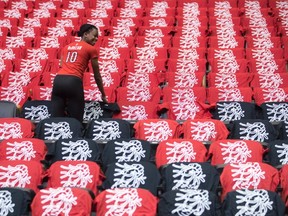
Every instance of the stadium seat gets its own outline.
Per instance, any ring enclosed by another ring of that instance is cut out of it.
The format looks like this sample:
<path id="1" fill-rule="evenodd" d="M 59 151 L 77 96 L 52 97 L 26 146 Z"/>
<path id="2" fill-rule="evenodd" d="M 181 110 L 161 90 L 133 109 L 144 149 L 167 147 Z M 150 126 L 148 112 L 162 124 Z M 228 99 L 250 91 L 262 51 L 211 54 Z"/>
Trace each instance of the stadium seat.
<path id="1" fill-rule="evenodd" d="M 158 142 L 169 139 L 174 138 L 179 138 L 180 134 L 180 125 L 176 120 L 166 119 L 148 119 L 146 120 L 140 120 L 135 123 L 133 127 L 135 131 L 135 138 L 139 139 L 143 139 L 152 142 Z"/>
<path id="2" fill-rule="evenodd" d="M 283 201 L 282 201 L 280 195 L 275 192 L 263 189 L 244 189 L 240 190 L 237 190 L 227 193 L 222 205 L 222 216 L 230 216 L 240 214 L 251 214 L 255 215 L 260 214 L 269 215 L 269 214 L 277 216 L 284 215 L 285 210 L 285 206 Z M 259 206 L 260 202 L 262 204 Z M 249 206 L 249 208 L 246 207 Z"/>
<path id="3" fill-rule="evenodd" d="M 160 172 L 162 179 L 162 188 L 163 192 L 175 190 L 186 189 L 204 189 L 215 193 L 216 195 L 219 185 L 219 173 L 216 168 L 209 163 L 204 162 L 200 163 L 192 162 L 175 162 L 163 166 Z"/>
<path id="4" fill-rule="evenodd" d="M 225 139 L 221 140 L 215 141 L 210 144 L 209 149 L 208 158 L 211 159 L 211 165 L 215 166 L 219 165 L 236 163 L 257 162 L 263 162 L 263 158 L 265 154 L 267 151 L 262 144 L 262 143 L 255 141 L 248 140 L 232 139 Z"/>
<path id="5" fill-rule="evenodd" d="M 111 140 L 106 143 L 103 149 L 102 156 L 102 165 L 104 170 L 111 164 L 118 162 L 131 162 L 150 161 L 152 155 L 151 152 L 151 145 L 149 141 L 138 139 L 132 138 L 120 139 L 122 138 L 115 140 Z"/>
<path id="6" fill-rule="evenodd" d="M 140 188 L 145 189 L 151 192 L 156 197 L 158 192 L 158 187 L 160 183 L 160 176 L 159 172 L 154 164 L 146 161 L 140 162 L 117 162 L 109 165 L 105 173 L 106 178 L 103 182 L 102 187 L 105 190 L 109 189 L 122 188 Z"/>
<path id="7" fill-rule="evenodd" d="M 3 140 L 0 144 L 1 153 L 0 154 L 0 160 L 6 160 L 15 161 L 13 160 L 22 161 L 34 161 L 41 162 L 46 159 L 45 158 L 47 153 L 47 148 L 43 140 L 34 138 L 11 138 Z"/>
<path id="8" fill-rule="evenodd" d="M 235 190 L 244 189 L 263 189 L 273 191 L 275 192 L 277 187 L 279 183 L 279 179 L 278 170 L 274 167 L 265 163 L 253 162 L 249 162 L 245 163 L 239 163 L 227 164 L 224 168 L 220 176 L 220 182 L 222 187 L 221 200 L 223 200 L 228 192 Z"/>
<path id="9" fill-rule="evenodd" d="M 222 121 L 213 119 L 195 119 L 193 120 L 187 120 L 182 123 L 182 132 L 183 138 L 189 139 L 193 139 L 202 142 L 207 142 L 225 139 L 228 137 L 229 133 L 228 129 Z"/>
<path id="10" fill-rule="evenodd" d="M 93 199 L 91 195 L 87 190 L 79 188 L 61 187 L 56 188 L 49 188 L 43 189 L 38 192 L 34 198 L 31 206 L 32 214 L 33 216 L 45 214 L 59 215 L 64 214 L 77 214 L 90 215 L 92 207 Z"/>
<path id="11" fill-rule="evenodd" d="M 156 215 L 157 211 L 157 197 L 150 192 L 149 190 L 141 188 L 114 188 L 112 189 L 108 189 L 103 191 L 97 196 L 95 200 L 96 206 L 96 211 L 95 209 L 97 215 L 102 215 L 109 214 L 114 215 L 119 213 L 122 214 L 133 214 L 131 215 L 143 214 L 146 216 L 151 216 Z M 125 198 L 129 197 L 129 201 Z"/>
<path id="12" fill-rule="evenodd" d="M 94 141 L 105 142 L 112 140 L 114 140 L 120 138 L 131 138 L 132 136 L 132 129 L 130 123 L 127 121 L 122 119 L 102 118 L 96 120 L 92 120 L 87 124 L 84 137 L 89 139 L 93 139 Z"/>
<path id="13" fill-rule="evenodd" d="M 35 129 L 35 137 L 43 140 L 47 142 L 54 142 L 59 139 L 76 138 L 82 137 L 83 135 L 83 131 L 84 129 L 82 123 L 77 120 L 73 118 L 67 117 L 52 117 L 39 121 Z"/>
<path id="14" fill-rule="evenodd" d="M 201 189 L 197 190 L 189 189 L 181 189 L 177 190 L 174 190 L 161 194 L 160 199 L 158 205 L 158 215 L 161 216 L 171 215 L 175 216 L 184 214 L 197 215 L 221 215 L 221 206 L 217 195 L 210 191 Z"/>

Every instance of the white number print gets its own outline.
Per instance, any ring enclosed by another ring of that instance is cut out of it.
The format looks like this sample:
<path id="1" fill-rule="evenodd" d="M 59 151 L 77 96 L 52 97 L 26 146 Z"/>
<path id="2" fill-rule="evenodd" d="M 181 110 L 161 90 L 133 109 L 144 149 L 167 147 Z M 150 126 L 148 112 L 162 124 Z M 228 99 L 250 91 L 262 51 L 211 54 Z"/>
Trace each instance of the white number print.
<path id="1" fill-rule="evenodd" d="M 78 54 L 76 51 L 72 51 L 74 52 L 69 52 L 67 53 L 66 62 L 71 62 L 72 63 L 76 61 Z"/>

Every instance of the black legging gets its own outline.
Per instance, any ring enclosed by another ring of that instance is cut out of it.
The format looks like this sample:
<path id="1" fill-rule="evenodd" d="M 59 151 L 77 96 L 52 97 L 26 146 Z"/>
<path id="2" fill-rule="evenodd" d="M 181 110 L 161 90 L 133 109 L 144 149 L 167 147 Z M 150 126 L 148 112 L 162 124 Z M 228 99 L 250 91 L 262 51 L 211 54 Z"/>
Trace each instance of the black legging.
<path id="1" fill-rule="evenodd" d="M 54 80 L 52 92 L 52 96 L 51 100 L 54 102 L 55 110 L 55 116 L 58 117 L 65 117 L 67 112 L 67 116 L 72 117 L 77 119 L 81 122 L 83 121 L 84 107 L 84 96 L 83 83 L 81 79 L 75 76 L 67 75 L 57 75 Z"/>

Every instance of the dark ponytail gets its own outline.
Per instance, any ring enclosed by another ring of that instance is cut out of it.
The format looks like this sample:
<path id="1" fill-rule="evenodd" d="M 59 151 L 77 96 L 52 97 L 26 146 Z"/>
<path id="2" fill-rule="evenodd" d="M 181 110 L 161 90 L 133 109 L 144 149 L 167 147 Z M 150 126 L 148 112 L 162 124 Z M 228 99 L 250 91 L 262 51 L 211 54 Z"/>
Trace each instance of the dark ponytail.
<path id="1" fill-rule="evenodd" d="M 84 33 L 88 32 L 93 29 L 96 29 L 97 30 L 96 26 L 89 24 L 85 24 L 81 25 L 81 26 L 78 32 L 77 31 L 77 36 L 80 37 L 81 37 L 85 34 Z"/>

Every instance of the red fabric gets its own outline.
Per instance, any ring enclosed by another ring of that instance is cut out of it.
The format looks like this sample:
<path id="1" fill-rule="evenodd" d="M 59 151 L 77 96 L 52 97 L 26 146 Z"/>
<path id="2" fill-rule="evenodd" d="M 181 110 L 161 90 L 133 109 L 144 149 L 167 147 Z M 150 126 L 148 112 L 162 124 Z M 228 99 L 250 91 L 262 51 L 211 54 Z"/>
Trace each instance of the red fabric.
<path id="1" fill-rule="evenodd" d="M 148 101 L 152 102 L 159 103 L 161 95 L 161 90 L 159 87 L 141 88 L 120 87 L 116 89 L 117 100 L 118 102 L 123 101 Z"/>
<path id="2" fill-rule="evenodd" d="M 94 47 L 87 43 L 83 41 L 78 42 L 80 43 L 77 42 L 67 45 L 62 51 L 61 57 L 63 61 L 62 62 L 62 66 L 58 74 L 65 75 L 71 75 L 79 77 L 81 79 L 83 78 L 83 74 L 86 70 L 88 64 L 90 60 L 98 57 L 98 55 L 97 51 Z"/>
<path id="3" fill-rule="evenodd" d="M 103 80 L 103 86 L 106 87 L 111 87 L 115 88 L 119 86 L 120 86 L 121 79 L 120 77 L 120 73 L 113 73 L 105 72 L 101 72 L 102 82 Z M 95 86 L 96 88 L 96 83 L 95 81 L 94 74 L 89 72 L 85 72 L 83 75 L 83 85 L 86 86 Z"/>
<path id="4" fill-rule="evenodd" d="M 56 13 L 57 17 L 66 18 L 72 18 L 77 17 L 77 18 L 86 16 L 85 15 L 85 12 L 84 7 L 87 8 L 89 7 L 89 2 L 85 1 L 82 1 L 78 3 L 78 7 L 75 12 L 74 10 L 75 9 L 70 7 L 74 7 L 70 4 L 70 1 L 64 1 L 62 5 L 63 8 L 58 8 L 56 9 Z M 75 13 L 72 15 L 68 14 L 70 13 Z M 81 7 L 80 5 L 81 3 Z"/>
<path id="5" fill-rule="evenodd" d="M 212 59 L 209 59 L 210 72 L 213 73 L 243 73 L 248 72 L 248 60 L 244 59 L 240 59 L 236 58 L 232 60 L 226 59 L 216 59 L 210 58 Z"/>
<path id="6" fill-rule="evenodd" d="M 175 59 L 179 58 L 178 59 L 188 58 L 186 59 L 206 59 L 207 50 L 206 47 L 196 48 L 187 48 L 173 47 L 168 48 L 169 58 Z"/>
<path id="7" fill-rule="evenodd" d="M 252 102 L 252 89 L 249 87 L 231 88 L 232 89 L 222 88 L 211 87 L 207 88 L 207 101 L 211 104 L 213 104 L 219 101 L 233 101 L 248 102 Z"/>
<path id="8" fill-rule="evenodd" d="M 95 200 L 96 206 L 96 213 L 98 216 L 111 215 L 117 215 L 120 211 L 122 215 L 132 215 L 139 216 L 143 215 L 148 216 L 157 216 L 157 205 L 158 199 L 152 194 L 147 190 L 140 188 L 116 188 L 114 189 L 108 189 L 102 192 L 97 196 Z M 138 205 L 134 205 L 135 202 Z"/>
<path id="9" fill-rule="evenodd" d="M 56 48 L 58 49 L 65 46 L 67 43 L 67 37 L 59 37 L 41 36 L 35 37 L 34 40 L 33 47 L 38 48 Z"/>
<path id="10" fill-rule="evenodd" d="M 122 86 L 125 87 L 133 88 L 148 87 L 150 88 L 157 87 L 162 83 L 164 82 L 165 77 L 165 73 L 163 72 L 159 72 L 147 73 L 139 71 L 140 72 L 131 72 L 130 71 L 123 75 L 123 79 Z"/>
<path id="11" fill-rule="evenodd" d="M 162 71 L 164 71 L 166 70 L 165 65 L 166 67 L 166 59 L 150 59 L 146 60 L 138 59 L 129 59 L 127 62 L 127 71 L 129 72 L 133 72 L 150 73 Z"/>
<path id="12" fill-rule="evenodd" d="M 228 39 L 224 36 L 222 40 L 221 41 L 221 36 L 210 36 L 212 37 L 208 37 L 207 42 L 209 47 L 212 48 L 229 48 L 229 46 L 233 46 L 233 48 L 245 48 L 245 38 L 240 36 L 233 37 L 237 43 L 237 46 L 235 43 L 235 45 L 233 44 L 229 45 L 226 40 Z"/>
<path id="13" fill-rule="evenodd" d="M 48 67 L 48 60 L 46 59 L 30 59 L 26 58 L 28 59 L 17 59 L 13 61 L 14 63 L 14 71 L 20 72 L 21 71 L 27 72 L 31 72 L 35 73 L 40 72 L 40 73 L 46 71 Z"/>
<path id="14" fill-rule="evenodd" d="M 262 38 L 258 38 L 254 36 L 247 36 L 245 37 L 246 41 L 246 47 L 249 48 L 269 48 L 281 48 L 282 46 L 282 42 L 280 37 L 274 36 L 276 37 Z M 271 42 L 272 44 L 269 43 Z"/>
<path id="15" fill-rule="evenodd" d="M 102 95 L 97 86 L 84 86 L 84 99 L 87 101 L 102 101 L 101 96 Z M 116 98 L 115 92 L 115 88 L 113 87 L 104 87 L 104 89 L 107 101 L 110 103 L 111 103 L 115 102 Z"/>
<path id="16" fill-rule="evenodd" d="M 110 17 L 113 17 L 114 16 L 114 12 L 115 12 L 113 8 L 99 8 L 102 9 L 101 10 L 93 8 L 85 8 L 85 16 L 88 18 L 103 18 L 109 20 L 109 26 L 110 24 Z M 99 12 L 100 15 L 97 15 L 97 11 L 101 11 L 103 9 L 104 9 L 106 14 L 108 15 L 105 17 L 103 17 L 102 13 Z M 110 2 L 112 2 L 111 0 Z"/>
<path id="17" fill-rule="evenodd" d="M 208 33 L 207 26 L 199 26 L 195 31 L 193 28 L 182 26 L 175 26 L 174 31 L 174 36 L 178 37 L 183 36 L 191 36 L 192 32 L 194 35 L 196 32 L 196 35 L 200 34 L 199 38 L 200 37 L 206 37 Z"/>
<path id="18" fill-rule="evenodd" d="M 164 3 L 163 2 L 162 0 L 157 0 L 150 2 L 151 1 L 146 2 L 146 6 L 149 8 L 151 8 L 155 7 L 160 4 L 160 5 Z M 166 6 L 167 3 L 168 10 L 169 9 L 173 9 L 177 6 L 177 2 L 172 0 L 166 0 L 164 5 Z"/>
<path id="19" fill-rule="evenodd" d="M 243 35 L 245 31 L 245 29 L 241 26 L 243 25 L 236 25 L 232 27 L 234 28 L 233 29 L 236 34 L 235 36 L 238 37 L 244 36 Z M 219 28 L 221 27 L 214 25 L 215 26 L 211 26 L 213 25 L 209 26 L 209 33 L 208 31 L 209 36 L 218 36 Z M 230 28 L 225 29 L 227 30 Z"/>
<path id="20" fill-rule="evenodd" d="M 97 186 L 101 186 L 103 179 L 104 181 L 104 176 L 101 170 L 99 165 L 94 162 L 88 161 L 58 161 L 53 163 L 47 172 L 48 178 L 48 182 L 47 187 L 76 187 L 85 188 L 92 191 L 96 195 L 98 194 L 98 190 Z"/>
<path id="21" fill-rule="evenodd" d="M 0 160 L 17 160 L 36 161 L 40 162 L 45 159 L 46 154 L 47 152 L 47 148 L 43 140 L 38 139 L 34 138 L 10 138 L 12 139 L 7 139 L 3 140 L 0 144 Z"/>
<path id="22" fill-rule="evenodd" d="M 195 119 L 193 120 L 187 120 L 183 122 L 182 126 L 183 138 L 189 139 L 193 139 L 199 141 L 214 141 L 218 140 L 225 139 L 228 137 L 229 132 L 225 125 L 222 121 L 218 120 L 210 119 Z"/>
<path id="23" fill-rule="evenodd" d="M 261 143 L 256 141 L 244 140 L 226 139 L 228 140 L 220 140 L 212 142 L 210 146 L 209 147 L 209 151 L 208 155 L 209 159 L 211 156 L 211 165 L 218 165 L 231 163 L 235 163 L 258 162 L 262 162 L 265 151 Z"/>
<path id="24" fill-rule="evenodd" d="M 100 73 L 105 72 L 113 73 L 117 73 L 122 74 L 125 70 L 126 65 L 126 61 L 123 59 L 110 59 L 112 60 L 106 59 L 100 59 L 102 58 L 98 59 L 99 65 L 99 67 Z M 91 64 L 89 64 L 88 70 L 89 72 L 93 72 L 93 69 Z"/>
<path id="25" fill-rule="evenodd" d="M 178 138 L 180 134 L 180 126 L 177 121 L 166 119 L 149 119 L 145 120 L 140 120 L 135 123 L 133 127 L 135 130 L 135 138 L 139 139 L 143 139 L 149 141 L 157 142 L 173 138 Z"/>
<path id="26" fill-rule="evenodd" d="M 35 3 L 37 2 L 32 2 L 34 3 L 34 9 L 30 8 L 31 9 L 24 11 L 26 12 L 24 16 L 20 16 L 22 17 L 26 17 L 27 16 L 29 18 L 35 18 L 39 17 L 39 15 L 41 16 L 42 14 L 44 15 L 42 16 L 54 17 L 58 14 L 56 14 L 56 9 L 48 9 L 47 5 L 43 5 L 43 1 L 41 7 L 42 8 L 39 8 L 39 4 L 37 1 L 38 4 Z M 45 12 L 43 11 L 44 7 L 46 8 Z M 43 24 L 43 26 L 47 25 L 45 24 L 47 23 Z M 57 7 L 56 5 L 55 8 Z M 45 13 L 46 14 L 44 14 L 42 13 Z"/>
<path id="27" fill-rule="evenodd" d="M 283 42 L 284 50 L 284 57 L 287 61 L 288 59 L 288 36 L 286 36 L 282 38 Z"/>
<path id="28" fill-rule="evenodd" d="M 204 37 L 200 36 L 196 38 L 194 37 L 188 37 L 185 35 L 181 35 L 183 36 L 176 36 L 172 37 L 172 45 L 173 47 L 182 48 L 191 48 L 189 49 L 196 48 L 206 48 L 207 44 L 207 40 L 206 37 Z"/>
<path id="29" fill-rule="evenodd" d="M 251 74 L 247 73 L 226 74 L 219 73 L 209 73 L 207 77 L 208 85 L 209 87 L 226 88 L 230 88 L 249 87 L 250 85 L 250 81 L 251 83 L 252 78 Z"/>
<path id="30" fill-rule="evenodd" d="M 170 36 L 174 29 L 175 28 L 171 26 L 159 27 L 143 26 L 139 26 L 138 31 L 138 35 L 141 36 L 148 36 L 152 37 L 153 36 L 157 37 L 162 36 Z"/>
<path id="31" fill-rule="evenodd" d="M 167 48 L 163 47 L 164 48 L 159 48 L 141 47 L 135 47 L 131 48 L 131 58 L 138 59 L 167 59 Z"/>
<path id="32" fill-rule="evenodd" d="M 117 2 L 119 1 L 115 0 L 111 2 L 115 2 L 117 3 L 116 6 L 118 6 L 118 3 L 120 8 L 130 7 L 131 6 L 130 4 L 132 3 L 124 1 L 122 2 L 123 1 Z M 137 3 L 138 5 L 138 1 L 141 6 L 141 8 L 147 7 L 146 6 L 146 0 L 138 0 Z"/>
<path id="33" fill-rule="evenodd" d="M 40 36 L 42 35 L 41 32 L 41 27 L 27 27 L 13 26 L 13 28 L 11 28 L 10 35 L 11 36 L 16 37 L 14 36 L 18 36 L 29 37 L 27 38 L 31 37 L 30 35 Z"/>
<path id="34" fill-rule="evenodd" d="M 240 48 L 226 49 L 222 49 L 208 48 L 208 55 L 207 57 L 209 61 L 212 59 L 219 59 L 220 57 L 223 58 L 226 54 L 228 51 L 229 56 L 233 57 L 233 56 L 237 59 L 245 59 L 245 49 Z M 224 56 L 222 56 L 222 53 L 224 53 Z"/>
<path id="35" fill-rule="evenodd" d="M 232 8 L 237 8 L 237 1 L 229 0 L 228 1 L 224 0 L 219 0 L 221 1 L 217 0 L 209 0 L 208 3 L 208 7 L 215 8 L 217 5 L 217 3 L 222 3 L 220 2 L 224 3 L 222 2 L 226 3 L 227 1 Z"/>
<path id="36" fill-rule="evenodd" d="M 241 164 L 227 164 L 224 168 L 220 177 L 220 182 L 222 186 L 222 190 L 221 199 L 223 200 L 226 194 L 232 190 L 243 189 L 264 189 L 272 191 L 275 191 L 279 183 L 279 175 L 277 169 L 268 164 L 255 162 L 249 162 Z"/>
<path id="37" fill-rule="evenodd" d="M 113 118 L 118 118 L 126 120 L 135 120 L 152 119 L 156 119 L 160 117 L 157 113 L 158 109 L 159 111 L 158 103 L 153 102 L 133 101 L 129 102 L 125 101 L 119 101 L 117 103 L 120 108 L 120 112 L 113 115 Z"/>
<path id="38" fill-rule="evenodd" d="M 172 72 L 190 73 L 193 72 L 206 72 L 206 60 L 204 59 L 191 60 L 183 59 L 173 59 L 169 58 L 167 64 L 167 71 Z"/>
<path id="39" fill-rule="evenodd" d="M 288 102 L 288 96 L 287 98 L 288 92 L 288 88 L 259 88 L 255 87 L 254 89 L 253 87 L 253 95 L 255 102 L 257 105 L 261 105 L 262 103 L 271 102 Z"/>
<path id="40" fill-rule="evenodd" d="M 288 164 L 284 164 L 286 165 L 283 165 L 279 172 L 280 178 L 280 187 L 282 188 L 282 192 L 281 195 L 282 199 L 285 203 L 286 208 L 288 205 L 288 198 L 287 200 L 288 194 Z"/>
<path id="41" fill-rule="evenodd" d="M 210 106 L 201 102 L 193 101 L 194 102 L 188 101 L 182 101 L 182 102 L 175 100 L 170 101 L 172 102 L 165 102 L 159 105 L 159 109 L 162 110 L 167 110 L 167 118 L 169 119 L 178 120 L 199 119 L 209 119 L 213 116 L 212 115 L 209 111 L 210 110 Z"/>
<path id="42" fill-rule="evenodd" d="M 31 99 L 34 100 L 51 100 L 52 86 L 34 86 L 31 90 Z"/>
<path id="43" fill-rule="evenodd" d="M 25 58 L 30 59 L 44 59 L 48 60 L 57 59 L 59 54 L 59 49 L 57 48 L 26 48 L 24 51 Z"/>
<path id="44" fill-rule="evenodd" d="M 181 87 L 184 88 L 189 88 L 200 87 L 204 86 L 205 82 L 204 78 L 205 74 L 205 72 L 193 72 L 189 73 L 173 72 L 166 72 L 165 74 L 166 80 L 168 87 L 177 88 Z"/>
<path id="45" fill-rule="evenodd" d="M 153 2 L 148 1 L 147 4 L 147 6 L 145 10 L 146 14 L 145 12 L 146 17 L 166 17 L 175 16 L 175 6 L 173 7 L 167 7 L 163 9 L 163 14 L 161 9 L 159 13 L 159 9 L 157 10 L 154 9 L 158 6 L 154 6 L 157 1 L 151 1 Z M 176 5 L 176 1 L 168 1 L 168 4 L 171 4 Z"/>
<path id="46" fill-rule="evenodd" d="M 151 47 L 158 48 L 165 47 L 167 48 L 171 46 L 171 37 L 169 36 L 157 37 L 139 36 L 135 38 L 135 46 L 140 47 Z"/>
<path id="47" fill-rule="evenodd" d="M 283 48 L 272 48 L 267 50 L 265 49 L 260 49 L 246 48 L 246 59 L 248 60 L 257 59 L 261 60 L 261 56 L 263 55 L 267 55 L 267 53 L 274 55 L 270 58 L 275 59 L 283 59 L 284 57 L 284 52 Z"/>
<path id="48" fill-rule="evenodd" d="M 143 26 L 149 26 L 153 27 L 166 25 L 164 26 L 174 26 L 175 22 L 175 18 L 174 16 L 160 17 L 150 17 L 145 16 L 142 20 L 143 20 Z"/>
<path id="49" fill-rule="evenodd" d="M 132 8 L 118 7 L 120 8 L 116 8 L 115 13 L 115 17 L 132 18 L 130 17 L 135 18 L 137 18 L 138 19 L 142 17 L 144 13 L 144 12 L 143 8 Z M 134 23 L 137 25 L 139 25 L 139 23 Z"/>
<path id="50" fill-rule="evenodd" d="M 2 44 L 2 48 L 23 48 L 21 49 L 28 47 L 32 47 L 33 43 L 33 38 L 31 37 L 13 36 L 2 36 L 1 40 L 3 41 Z"/>
<path id="51" fill-rule="evenodd" d="M 240 16 L 242 15 L 242 11 L 236 6 L 236 7 L 229 8 L 228 10 L 226 9 L 221 8 L 218 10 L 222 11 L 226 11 L 226 10 L 230 12 L 228 13 L 232 15 L 231 16 L 235 18 Z M 210 18 L 212 18 L 218 16 L 219 12 L 218 11 L 215 7 L 216 6 L 211 6 L 213 7 L 208 8 L 208 14 Z M 231 2 L 230 0 L 230 6 L 231 4 L 232 0 Z M 235 3 L 233 0 L 233 4 Z"/>
<path id="52" fill-rule="evenodd" d="M 127 25 L 122 26 L 121 24 L 121 26 L 117 25 L 118 26 L 110 26 L 107 31 L 108 31 L 110 36 L 119 37 L 128 37 L 135 36 L 137 32 L 137 27 L 136 25 L 130 26 L 125 26 Z"/>
<path id="53" fill-rule="evenodd" d="M 224 18 L 217 16 L 211 15 L 213 16 L 209 16 L 209 25 L 214 26 L 220 30 L 222 26 L 220 25 L 219 24 L 219 23 L 221 20 L 222 19 L 226 21 L 227 19 L 228 18 Z M 235 26 L 241 26 L 241 17 L 237 16 L 232 16 L 230 20 L 229 18 L 229 22 L 233 22 L 231 23 Z M 216 10 L 215 8 L 214 11 Z"/>
<path id="54" fill-rule="evenodd" d="M 197 6 L 199 7 L 199 11 L 201 9 L 206 9 L 207 5 L 206 1 L 200 0 L 193 0 L 193 3 L 197 3 Z M 177 9 L 182 8 L 179 10 L 183 10 L 183 7 L 185 7 L 185 4 L 190 3 L 192 2 L 189 0 L 183 0 L 178 2 L 178 6 Z"/>
<path id="55" fill-rule="evenodd" d="M 8 60 L 20 59 L 25 57 L 24 54 L 24 49 L 22 48 L 4 48 L 6 46 L 1 46 L 2 48 L 0 48 L 0 55 L 1 59 Z"/>
<path id="56" fill-rule="evenodd" d="M 288 80 L 288 74 L 286 73 L 276 73 L 274 74 L 255 74 L 253 77 L 251 84 L 251 86 L 255 87 L 268 88 L 276 88 L 281 87 L 279 88 L 284 88 L 287 86 Z"/>
<path id="57" fill-rule="evenodd" d="M 50 73 L 48 72 L 44 72 L 41 77 L 40 84 L 42 86 L 52 87 L 53 83 L 54 80 L 57 74 L 57 72 L 55 71 L 51 71 Z"/>
<path id="58" fill-rule="evenodd" d="M 45 174 L 42 166 L 43 166 L 40 162 L 32 161 L 14 161 L 2 160 L 0 163 L 0 186 L 3 187 L 14 187 L 27 188 L 32 190 L 37 193 L 39 190 L 38 186 L 40 186 L 42 182 L 42 180 Z"/>
<path id="59" fill-rule="evenodd" d="M 5 139 L 16 138 L 32 138 L 34 134 L 34 129 L 35 127 L 33 123 L 29 120 L 21 118 L 17 118 L 16 117 L 12 118 L 0 118 L 0 129 L 1 127 L 0 138 L 1 140 Z"/>
<path id="60" fill-rule="evenodd" d="M 197 20 L 195 20 L 195 17 L 186 17 L 182 15 L 178 15 L 175 17 L 177 22 L 177 26 L 186 26 L 192 23 L 191 22 L 191 21 L 195 21 L 200 22 L 199 25 L 199 26 L 203 26 L 203 27 L 208 25 L 208 18 L 202 11 L 202 17 L 201 14 L 197 16 Z M 182 13 L 183 15 L 183 12 Z"/>
<path id="61" fill-rule="evenodd" d="M 159 168 L 164 165 L 176 162 L 203 162 L 207 161 L 207 149 L 202 142 L 197 141 L 192 139 L 169 139 L 160 142 L 157 147 L 155 158 L 157 168 Z"/>
<path id="62" fill-rule="evenodd" d="M 71 27 L 75 27 L 79 25 L 80 23 L 79 24 L 80 19 L 79 17 L 73 18 L 65 18 L 61 17 L 61 15 L 58 17 L 50 17 L 49 21 L 49 25 L 50 27 L 54 27 L 57 26 L 58 23 L 65 22 L 70 23 L 74 26 L 68 26 Z"/>
<path id="63" fill-rule="evenodd" d="M 28 87 L 24 86 L 20 86 L 14 85 L 16 86 L 12 86 L 4 87 L 5 86 L 0 87 L 0 100 L 12 101 L 13 102 L 19 107 L 22 107 L 25 102 L 28 98 L 28 91 L 29 91 Z"/>
<path id="64" fill-rule="evenodd" d="M 281 35 L 283 41 L 283 38 L 286 38 L 288 35 L 288 30 L 284 23 L 285 23 L 285 19 L 287 18 L 283 17 L 280 22 L 284 24 L 278 24 L 281 25 L 277 28 L 279 28 L 279 33 L 278 31 L 279 35 Z"/>
<path id="65" fill-rule="evenodd" d="M 275 38 L 273 37 L 279 37 L 280 35 L 280 33 L 274 25 L 271 26 L 259 27 L 254 27 L 246 28 L 245 31 L 245 37 L 261 37 L 261 34 L 266 36 L 267 33 L 269 33 L 269 37 Z M 275 20 L 274 22 L 276 23 Z"/>
<path id="66" fill-rule="evenodd" d="M 99 59 L 109 59 L 113 60 L 118 59 L 129 59 L 130 57 L 130 50 L 129 48 L 125 48 L 107 47 L 100 47 L 99 54 Z"/>
<path id="67" fill-rule="evenodd" d="M 12 60 L 6 59 L 0 59 L 0 75 L 2 80 L 3 74 L 8 73 L 12 71 L 13 71 L 13 65 Z"/>
<path id="68" fill-rule="evenodd" d="M 0 34 L 3 36 L 8 36 L 9 32 L 10 31 L 8 27 L 3 27 L 3 25 L 0 29 Z M 0 43 L 1 47 L 3 46 L 2 40 Z"/>
<path id="69" fill-rule="evenodd" d="M 62 216 L 69 215 L 90 215 L 93 201 L 88 191 L 80 188 L 70 188 L 65 187 L 61 188 L 49 188 L 40 190 L 35 196 L 31 205 L 32 212 L 32 216 L 37 216 L 45 214 Z"/>
<path id="70" fill-rule="evenodd" d="M 274 27 L 276 23 L 274 22 L 276 21 L 274 17 L 272 17 L 267 13 L 270 13 L 269 8 L 262 8 L 260 11 L 261 15 L 262 15 L 261 19 L 264 18 L 266 23 L 266 26 L 264 27 Z M 259 23 L 256 22 L 254 26 L 254 21 L 251 17 L 244 15 L 242 18 L 242 25 L 244 26 L 255 27 L 259 27 Z M 258 18 L 259 17 L 255 17 L 257 21 Z M 246 11 L 248 10 L 247 8 Z"/>
<path id="71" fill-rule="evenodd" d="M 259 5 L 260 7 L 265 9 L 268 10 L 266 9 L 268 5 L 268 0 L 264 0 L 258 3 L 258 0 L 257 2 L 257 6 Z M 238 0 L 238 7 L 241 8 L 246 8 L 247 6 L 245 4 L 246 0 Z"/>
<path id="72" fill-rule="evenodd" d="M 135 41 L 135 37 L 132 36 L 128 37 L 120 37 L 107 36 L 103 37 L 103 40 L 101 44 L 102 47 L 114 47 L 118 48 L 123 47 L 128 47 L 130 48 L 134 46 Z"/>
<path id="73" fill-rule="evenodd" d="M 39 15 L 37 13 L 37 18 L 34 16 L 35 12 L 34 10 L 29 10 L 31 11 L 26 11 L 26 13 L 28 17 L 23 17 L 19 18 L 19 23 L 18 25 L 19 27 L 30 26 L 32 27 L 40 25 L 42 30 L 41 33 L 44 34 L 43 28 L 44 28 L 49 25 L 49 18 L 45 17 L 42 17 L 38 18 Z M 52 13 L 53 15 L 53 12 Z"/>
<path id="74" fill-rule="evenodd" d="M 174 100 L 183 99 L 183 100 L 188 99 L 190 100 L 188 101 L 195 101 L 205 103 L 206 99 L 206 92 L 204 87 L 185 88 L 175 87 L 176 88 L 166 86 L 166 87 L 163 88 L 163 102 L 170 102 Z"/>

